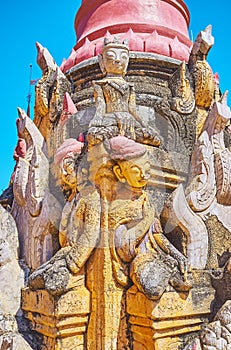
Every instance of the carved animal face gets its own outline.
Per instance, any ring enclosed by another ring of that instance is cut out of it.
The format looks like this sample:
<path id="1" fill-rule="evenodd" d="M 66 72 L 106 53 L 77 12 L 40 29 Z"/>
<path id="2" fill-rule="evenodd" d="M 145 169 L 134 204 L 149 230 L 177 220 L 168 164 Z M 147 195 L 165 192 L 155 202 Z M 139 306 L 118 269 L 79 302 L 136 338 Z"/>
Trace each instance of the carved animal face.
<path id="1" fill-rule="evenodd" d="M 117 75 L 124 75 L 126 72 L 129 59 L 129 55 L 127 50 L 122 48 L 111 47 L 109 48 L 104 50 L 102 60 L 103 58 L 103 65 L 105 69 L 108 74 Z"/>

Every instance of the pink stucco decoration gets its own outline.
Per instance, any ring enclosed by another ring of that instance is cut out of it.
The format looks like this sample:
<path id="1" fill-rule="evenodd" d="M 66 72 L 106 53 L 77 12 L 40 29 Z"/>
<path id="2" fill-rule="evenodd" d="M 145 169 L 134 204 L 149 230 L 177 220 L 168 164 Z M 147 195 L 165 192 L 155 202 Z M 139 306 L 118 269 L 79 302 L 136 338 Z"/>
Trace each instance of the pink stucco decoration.
<path id="1" fill-rule="evenodd" d="M 77 140 L 81 142 L 85 142 L 85 138 L 84 133 L 80 133 Z"/>
<path id="2" fill-rule="evenodd" d="M 19 157 L 24 158 L 26 154 L 26 150 L 27 148 L 25 139 L 21 138 L 18 138 L 18 141 L 16 146 L 14 152 L 13 156 L 14 160 L 18 161 Z"/>
<path id="3" fill-rule="evenodd" d="M 110 146 L 110 150 L 112 159 L 125 160 L 126 160 L 139 157 L 145 154 L 146 150 L 146 148 L 141 144 L 137 143 L 133 140 L 127 138 L 123 136 L 117 136 L 112 138 L 111 138 L 109 142 Z"/>
<path id="4" fill-rule="evenodd" d="M 217 71 L 214 75 L 214 80 L 216 85 L 219 86 L 220 82 L 220 79 L 218 74 Z"/>
<path id="5" fill-rule="evenodd" d="M 60 165 L 63 159 L 68 156 L 74 154 L 80 154 L 82 149 L 84 145 L 82 142 L 80 142 L 73 138 L 68 138 L 70 139 L 66 139 L 60 147 L 59 147 L 54 156 L 54 162 L 56 165 Z"/>
<path id="6" fill-rule="evenodd" d="M 63 104 L 63 108 L 61 116 L 59 122 L 59 124 L 63 124 L 65 121 L 69 116 L 74 114 L 77 113 L 77 109 L 71 97 L 67 91 L 64 96 Z"/>
<path id="7" fill-rule="evenodd" d="M 169 38 L 165 38 L 158 34 L 157 30 L 155 30 L 146 38 L 145 43 L 146 51 L 158 54 L 161 52 L 163 56 L 170 56 Z"/>
<path id="8" fill-rule="evenodd" d="M 74 48 L 76 52 L 76 59 L 75 64 L 99 54 L 104 38 L 109 33 L 114 36 L 119 35 L 121 39 L 128 38 L 130 51 L 145 52 L 154 53 L 170 57 L 187 62 L 192 44 L 189 38 L 188 31 L 190 16 L 187 6 L 183 0 L 87 0 L 83 0 L 75 19 L 75 27 L 77 38 L 77 42 Z"/>
<path id="9" fill-rule="evenodd" d="M 13 183 L 16 171 L 19 160 L 19 158 L 25 158 L 27 149 L 26 141 L 21 136 L 19 130 L 18 131 L 18 141 L 16 147 L 15 146 L 13 157 L 16 162 L 13 172 L 11 176 L 10 181 L 11 185 Z M 19 117 L 16 121 L 16 125 L 18 125 L 19 121 Z"/>
<path id="10" fill-rule="evenodd" d="M 86 37 L 82 43 L 82 44 L 76 52 L 76 64 L 90 57 L 92 57 L 96 55 L 95 50 L 95 43 L 93 43 Z"/>
<path id="11" fill-rule="evenodd" d="M 66 71 L 68 70 L 75 65 L 77 55 L 75 50 L 73 48 L 70 55 L 68 58 L 69 59 L 64 59 L 60 67 L 60 68 L 62 71 Z"/>

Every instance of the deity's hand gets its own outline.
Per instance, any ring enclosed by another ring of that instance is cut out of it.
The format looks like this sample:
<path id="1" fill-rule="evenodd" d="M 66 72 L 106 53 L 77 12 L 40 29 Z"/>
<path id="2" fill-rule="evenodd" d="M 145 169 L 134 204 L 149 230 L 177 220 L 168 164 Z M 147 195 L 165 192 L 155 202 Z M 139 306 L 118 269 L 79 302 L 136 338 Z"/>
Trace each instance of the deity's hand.
<path id="1" fill-rule="evenodd" d="M 189 291 L 193 286 L 193 277 L 191 273 L 191 267 L 187 260 L 183 255 L 181 257 L 179 254 L 178 258 L 176 257 L 175 257 L 178 262 L 178 271 L 177 271 L 172 275 L 170 280 L 169 281 L 170 285 L 172 285 L 175 290 L 179 292 L 189 292 Z"/>
<path id="2" fill-rule="evenodd" d="M 121 260 L 125 262 L 131 262 L 133 258 L 134 258 L 136 254 L 135 249 L 135 244 L 137 240 L 137 238 L 133 229 L 128 230 L 125 225 L 121 225 L 115 230 L 114 237 L 114 243 L 116 250 L 117 253 Z"/>
<path id="3" fill-rule="evenodd" d="M 116 117 L 117 124 L 119 129 L 119 134 L 123 136 L 125 136 L 134 140 L 135 138 L 135 120 L 131 114 L 127 113 L 115 113 Z"/>
<path id="4" fill-rule="evenodd" d="M 70 247 L 66 247 L 57 252 L 49 261 L 42 265 L 29 276 L 28 284 L 30 288 L 34 290 L 39 289 L 46 289 L 50 294 L 55 295 L 59 295 L 66 292 L 70 277 L 70 272 L 68 269 L 65 257 L 66 253 L 70 250 Z"/>
<path id="5" fill-rule="evenodd" d="M 186 279 L 187 274 L 190 272 L 191 272 L 191 267 L 189 263 L 187 258 L 182 255 L 177 259 L 177 261 L 178 259 L 179 269 L 182 275 L 184 275 Z"/>
<path id="6" fill-rule="evenodd" d="M 143 126 L 142 130 L 144 141 L 144 143 L 146 143 L 150 144 L 154 146 L 159 146 L 161 144 L 162 140 L 161 136 L 158 133 L 154 128 L 148 127 L 150 128 L 144 127 Z"/>
<path id="7" fill-rule="evenodd" d="M 50 267 L 44 274 L 45 288 L 50 294 L 54 295 L 58 295 L 62 294 L 67 291 L 67 288 L 70 277 L 70 272 L 67 267 L 67 265 L 65 259 L 62 259 L 55 261 Z"/>
<path id="8" fill-rule="evenodd" d="M 94 127 L 98 127 L 103 126 L 103 116 L 99 115 L 95 115 L 91 121 L 90 120 L 89 128 Z"/>
<path id="9" fill-rule="evenodd" d="M 102 128 L 96 127 L 91 127 L 88 132 L 87 137 L 88 143 L 92 145 L 95 145 L 99 143 L 103 142 L 104 138 L 104 136 L 103 132 L 100 132 Z"/>
<path id="10" fill-rule="evenodd" d="M 117 127 L 115 128 L 112 126 L 105 127 L 103 126 L 101 127 L 92 127 L 88 130 L 87 139 L 87 140 L 89 144 L 94 145 L 98 144 L 102 142 L 106 139 L 109 139 L 117 135 L 118 133 L 118 129 Z"/>

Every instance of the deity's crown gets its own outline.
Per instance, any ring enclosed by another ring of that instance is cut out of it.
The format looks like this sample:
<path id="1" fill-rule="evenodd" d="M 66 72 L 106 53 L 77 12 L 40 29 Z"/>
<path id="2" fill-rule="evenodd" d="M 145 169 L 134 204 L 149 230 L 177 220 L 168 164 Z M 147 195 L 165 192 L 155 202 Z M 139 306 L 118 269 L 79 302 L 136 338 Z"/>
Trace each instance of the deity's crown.
<path id="1" fill-rule="evenodd" d="M 60 165 L 63 159 L 67 156 L 77 154 L 75 155 L 80 155 L 84 145 L 84 143 L 72 138 L 69 138 L 65 140 L 57 150 L 54 156 L 54 162 L 56 165 Z"/>
<path id="2" fill-rule="evenodd" d="M 111 158 L 111 159 L 118 160 L 130 160 L 136 158 L 138 158 L 145 154 L 147 150 L 144 145 L 136 142 L 135 141 L 124 136 L 119 135 L 114 137 L 109 140 L 109 151 Z"/>
<path id="3" fill-rule="evenodd" d="M 105 49 L 112 48 L 119 48 L 124 49 L 128 51 L 129 51 L 128 42 L 127 38 L 126 40 L 125 38 L 122 42 L 118 36 L 115 36 L 111 42 L 108 37 L 104 37 L 104 44 L 102 50 L 103 52 Z"/>

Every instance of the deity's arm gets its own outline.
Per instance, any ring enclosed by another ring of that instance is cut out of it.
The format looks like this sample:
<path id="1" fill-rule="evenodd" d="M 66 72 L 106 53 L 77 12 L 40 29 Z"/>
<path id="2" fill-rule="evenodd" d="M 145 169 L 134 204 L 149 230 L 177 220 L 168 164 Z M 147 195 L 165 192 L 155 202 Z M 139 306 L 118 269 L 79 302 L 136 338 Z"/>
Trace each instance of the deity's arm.
<path id="1" fill-rule="evenodd" d="M 147 143 L 147 139 L 149 144 L 151 144 L 154 146 L 159 146 L 162 141 L 162 139 L 159 133 L 160 132 L 146 123 L 148 122 L 143 121 L 139 116 L 137 113 L 136 106 L 136 96 L 134 86 L 133 84 L 129 84 L 130 88 L 130 93 L 129 97 L 128 106 L 129 111 L 137 122 L 140 124 L 141 128 L 142 136 L 141 138 L 144 143 Z"/>
<path id="2" fill-rule="evenodd" d="M 98 193 L 94 188 L 89 188 L 87 194 L 83 195 L 81 199 L 78 203 L 77 224 L 79 220 L 82 220 L 81 232 L 75 232 L 75 241 L 70 242 L 70 245 L 63 247 L 48 261 L 32 273 L 29 278 L 29 286 L 33 289 L 38 289 L 45 288 L 50 293 L 54 295 L 62 294 L 63 293 L 73 286 L 71 280 L 72 274 L 77 274 L 84 265 L 99 242 L 100 236 L 100 222 L 101 212 L 100 197 Z"/>
<path id="3" fill-rule="evenodd" d="M 93 81 L 94 95 L 95 104 L 96 108 L 96 113 L 94 117 L 95 118 L 101 118 L 105 115 L 106 111 L 106 103 L 103 91 L 102 84 L 100 84 L 97 82 Z"/>
<path id="4" fill-rule="evenodd" d="M 166 253 L 170 255 L 177 260 L 181 273 L 186 273 L 189 267 L 187 262 L 187 258 L 171 243 L 169 241 L 166 236 L 162 233 L 162 229 L 160 232 L 156 232 L 156 226 L 154 229 L 153 226 L 152 224 L 152 235 L 150 235 L 151 240 L 153 237 L 155 241 L 162 250 Z"/>
<path id="5" fill-rule="evenodd" d="M 148 203 L 145 202 L 143 208 L 143 218 L 139 222 L 134 225 L 134 220 L 127 225 L 123 224 L 119 226 L 115 233 L 115 244 L 117 252 L 122 260 L 128 262 L 134 258 L 136 254 L 136 248 L 137 248 L 147 232 L 148 232 L 151 224 L 153 222 L 154 212 Z"/>
<path id="6" fill-rule="evenodd" d="M 72 245 L 71 250 L 67 253 L 66 258 L 67 265 L 69 269 L 72 273 L 77 273 L 86 262 L 90 256 L 92 252 L 97 245 L 99 241 L 100 237 L 100 220 L 101 212 L 100 197 L 96 189 L 93 193 L 89 193 L 84 199 L 85 207 L 84 205 L 83 221 L 83 230 L 77 238 L 76 242 Z"/>
<path id="7" fill-rule="evenodd" d="M 67 244 L 67 240 L 69 224 L 71 213 L 72 209 L 73 211 L 75 198 L 71 200 L 73 201 L 68 201 L 65 205 L 62 212 L 62 215 L 59 227 L 59 242 L 62 248 L 63 247 L 64 247 L 69 244 Z"/>
<path id="8" fill-rule="evenodd" d="M 136 98 L 135 89 L 133 84 L 129 84 L 130 88 L 130 93 L 129 97 L 128 106 L 129 111 L 137 121 L 138 122 L 144 127 L 143 122 L 139 116 L 138 116 L 136 108 Z"/>

